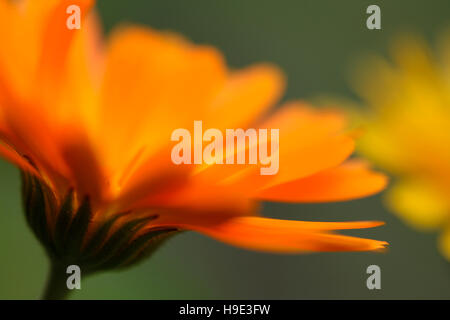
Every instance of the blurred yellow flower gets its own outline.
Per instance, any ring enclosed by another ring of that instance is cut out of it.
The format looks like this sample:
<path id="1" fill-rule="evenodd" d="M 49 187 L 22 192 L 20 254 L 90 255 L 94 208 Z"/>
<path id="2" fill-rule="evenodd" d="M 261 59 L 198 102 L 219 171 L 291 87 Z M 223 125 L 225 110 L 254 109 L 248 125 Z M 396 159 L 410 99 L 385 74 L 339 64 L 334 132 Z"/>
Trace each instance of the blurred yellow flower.
<path id="1" fill-rule="evenodd" d="M 439 43 L 439 56 L 434 56 L 422 39 L 410 35 L 398 38 L 392 47 L 392 62 L 374 56 L 371 61 L 359 66 L 355 79 L 355 87 L 369 108 L 363 117 L 365 131 L 359 142 L 359 151 L 395 177 L 395 183 L 386 196 L 388 205 L 410 224 L 422 230 L 438 228 L 444 230 L 440 240 L 440 246 L 444 255 L 450 260 L 450 37 L 447 33 Z"/>

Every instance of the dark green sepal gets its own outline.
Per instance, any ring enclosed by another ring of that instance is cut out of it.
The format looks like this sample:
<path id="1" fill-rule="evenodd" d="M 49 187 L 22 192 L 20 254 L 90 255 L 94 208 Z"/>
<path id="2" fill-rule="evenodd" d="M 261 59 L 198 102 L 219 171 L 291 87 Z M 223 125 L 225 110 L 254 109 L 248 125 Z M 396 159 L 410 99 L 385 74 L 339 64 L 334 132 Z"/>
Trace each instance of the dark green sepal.
<path id="1" fill-rule="evenodd" d="M 81 258 L 83 260 L 88 260 L 90 256 L 94 255 L 96 251 L 98 251 L 101 246 L 105 241 L 111 229 L 116 222 L 120 215 L 115 215 L 102 224 L 95 230 L 93 234 L 87 242 L 82 251 Z"/>
<path id="2" fill-rule="evenodd" d="M 80 256 L 81 250 L 85 236 L 88 230 L 89 225 L 91 221 L 92 213 L 89 198 L 85 197 L 83 201 L 77 211 L 72 220 L 67 233 L 68 235 L 66 238 L 65 245 L 66 255 L 67 255 L 76 259 Z"/>
<path id="3" fill-rule="evenodd" d="M 153 219 L 153 217 L 149 218 L 141 218 L 132 220 L 125 223 L 120 227 L 114 233 L 108 237 L 106 241 L 97 252 L 87 258 L 83 263 L 94 269 L 101 269 L 101 266 L 113 256 L 119 252 L 125 245 L 131 241 L 137 231 L 138 232 L 149 221 Z"/>
<path id="4" fill-rule="evenodd" d="M 53 246 L 50 229 L 48 221 L 48 215 L 54 215 L 55 211 L 55 206 L 56 200 L 53 193 L 47 185 L 38 178 L 30 174 L 22 172 L 22 185 L 23 199 L 26 215 L 27 222 L 40 242 L 47 248 L 49 248 Z"/>
<path id="5" fill-rule="evenodd" d="M 161 229 L 157 230 L 152 230 L 140 236 L 135 239 L 121 252 L 111 259 L 103 266 L 105 269 L 120 268 L 126 268 L 130 266 L 138 263 L 142 260 L 149 256 L 158 248 L 162 245 L 165 240 L 170 237 L 179 232 L 178 229 Z"/>
<path id="6" fill-rule="evenodd" d="M 74 196 L 73 190 L 70 190 L 65 198 L 58 215 L 55 226 L 54 237 L 54 241 L 56 250 L 59 257 L 65 256 L 65 245 L 70 224 L 74 214 L 73 206 Z"/>
<path id="7" fill-rule="evenodd" d="M 73 190 L 69 190 L 60 204 L 52 189 L 41 179 L 26 172 L 22 172 L 22 184 L 23 200 L 27 222 L 48 253 L 53 264 L 63 268 L 73 264 L 78 265 L 83 271 L 84 276 L 99 271 L 127 267 L 140 261 L 149 255 L 171 235 L 175 234 L 178 230 L 172 228 L 158 229 L 153 229 L 142 232 L 151 220 L 157 219 L 158 215 L 136 218 L 131 211 L 112 215 L 108 220 L 92 223 L 93 214 L 91 204 L 88 197 L 83 198 L 79 206 L 75 211 L 77 195 Z"/>

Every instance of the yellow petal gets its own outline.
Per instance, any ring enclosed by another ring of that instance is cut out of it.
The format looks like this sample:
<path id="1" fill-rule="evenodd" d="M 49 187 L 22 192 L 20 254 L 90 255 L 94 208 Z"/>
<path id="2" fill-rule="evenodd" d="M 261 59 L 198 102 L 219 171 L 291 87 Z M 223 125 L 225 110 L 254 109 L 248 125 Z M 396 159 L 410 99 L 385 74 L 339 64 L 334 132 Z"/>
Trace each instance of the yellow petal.
<path id="1" fill-rule="evenodd" d="M 430 229 L 438 227 L 449 216 L 450 208 L 448 197 L 446 197 L 433 187 L 433 185 L 419 180 L 401 181 L 394 186 L 387 195 L 388 204 L 408 222 L 420 229 Z"/>
<path id="2" fill-rule="evenodd" d="M 450 227 L 448 224 L 441 235 L 440 234 L 439 241 L 439 247 L 441 252 L 446 259 L 450 261 Z"/>

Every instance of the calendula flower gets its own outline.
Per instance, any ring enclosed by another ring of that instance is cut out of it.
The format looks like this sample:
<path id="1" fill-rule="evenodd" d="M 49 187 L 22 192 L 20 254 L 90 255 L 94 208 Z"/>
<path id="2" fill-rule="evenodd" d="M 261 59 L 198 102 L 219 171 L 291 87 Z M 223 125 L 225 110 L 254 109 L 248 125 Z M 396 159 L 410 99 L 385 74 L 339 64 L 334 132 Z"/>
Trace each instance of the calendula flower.
<path id="1" fill-rule="evenodd" d="M 387 202 L 390 207 L 410 224 L 422 230 L 442 229 L 443 233 L 440 239 L 440 246 L 445 256 L 450 259 L 450 76 L 450 39 L 447 34 L 441 41 L 440 61 L 429 49 L 422 39 L 412 36 L 407 36 L 397 39 L 392 48 L 393 61 L 375 58 L 358 69 L 365 71 L 356 76 L 357 89 L 369 107 L 368 111 L 362 116 L 366 132 L 360 140 L 360 151 L 397 178 L 396 182 L 387 195 Z"/>
<path id="2" fill-rule="evenodd" d="M 319 202 L 348 200 L 371 195 L 385 187 L 385 176 L 371 171 L 364 162 L 357 160 L 346 161 L 354 149 L 353 138 L 345 129 L 345 119 L 340 113 L 330 110 L 317 111 L 299 102 L 290 103 L 268 117 L 267 112 L 280 96 L 284 82 L 282 73 L 274 66 L 261 64 L 237 71 L 229 71 L 220 53 L 212 47 L 195 45 L 178 35 L 139 27 L 120 28 L 111 35 L 106 45 L 101 43 L 94 15 L 88 14 L 92 1 L 34 0 L 12 2 L 0 0 L 0 107 L 1 155 L 22 169 L 24 185 L 23 192 L 27 221 L 48 252 L 54 268 L 47 295 L 50 299 L 60 297 L 59 287 L 66 285 L 58 276 L 69 263 L 79 265 L 84 274 L 131 265 L 151 253 L 167 236 L 182 230 L 193 230 L 230 244 L 250 249 L 290 253 L 320 251 L 365 251 L 383 249 L 385 242 L 336 234 L 335 230 L 377 227 L 380 222 L 308 222 L 268 219 L 258 215 L 258 203 L 262 200 L 289 202 Z M 176 165 L 171 160 L 171 133 L 178 128 L 191 128 L 194 120 L 202 120 L 205 128 L 279 128 L 279 172 L 274 175 L 260 175 L 260 165 L 242 164 L 206 164 Z M 78 4 L 83 15 L 81 30 L 66 29 L 66 6 Z"/>

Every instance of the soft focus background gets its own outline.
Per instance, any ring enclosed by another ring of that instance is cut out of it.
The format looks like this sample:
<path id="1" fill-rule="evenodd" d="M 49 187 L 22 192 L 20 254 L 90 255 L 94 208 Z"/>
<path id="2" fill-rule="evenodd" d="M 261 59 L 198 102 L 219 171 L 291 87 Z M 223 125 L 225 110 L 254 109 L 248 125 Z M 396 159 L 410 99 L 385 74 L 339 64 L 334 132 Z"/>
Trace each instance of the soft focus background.
<path id="1" fill-rule="evenodd" d="M 341 221 L 373 219 L 387 221 L 387 226 L 358 233 L 365 236 L 389 241 L 391 245 L 387 253 L 340 253 L 301 255 L 279 255 L 251 252 L 234 248 L 193 233 L 185 233 L 172 238 L 149 260 L 127 271 L 102 274 L 83 280 L 81 290 L 71 297 L 78 299 L 356 299 L 429 299 L 450 298 L 450 264 L 439 255 L 436 246 L 436 235 L 419 233 L 411 229 L 382 206 L 381 195 L 370 198 L 344 203 L 320 205 L 298 205 L 264 204 L 264 215 L 301 220 Z M 325 92 L 357 99 L 350 90 L 348 72 L 355 59 L 371 52 L 385 55 L 391 38 L 400 32 L 409 31 L 418 32 L 432 42 L 437 33 L 450 25 L 450 0 L 397 0 L 393 1 L 333 0 L 174 0 L 170 1 L 154 0 L 100 0 L 98 6 L 107 33 L 120 23 L 137 23 L 180 32 L 195 42 L 211 44 L 221 49 L 232 67 L 240 67 L 259 61 L 274 62 L 283 68 L 288 77 L 288 87 L 285 99 L 300 98 L 309 99 Z M 0 299 L 38 299 L 47 275 L 47 260 L 42 249 L 26 226 L 20 202 L 20 184 L 18 171 L 1 160 L 0 167 Z M 366 28 L 366 7 L 371 4 L 379 4 L 382 12 L 382 30 L 371 31 Z M 369 291 L 366 287 L 366 267 L 372 264 L 380 265 L 382 289 Z"/>

